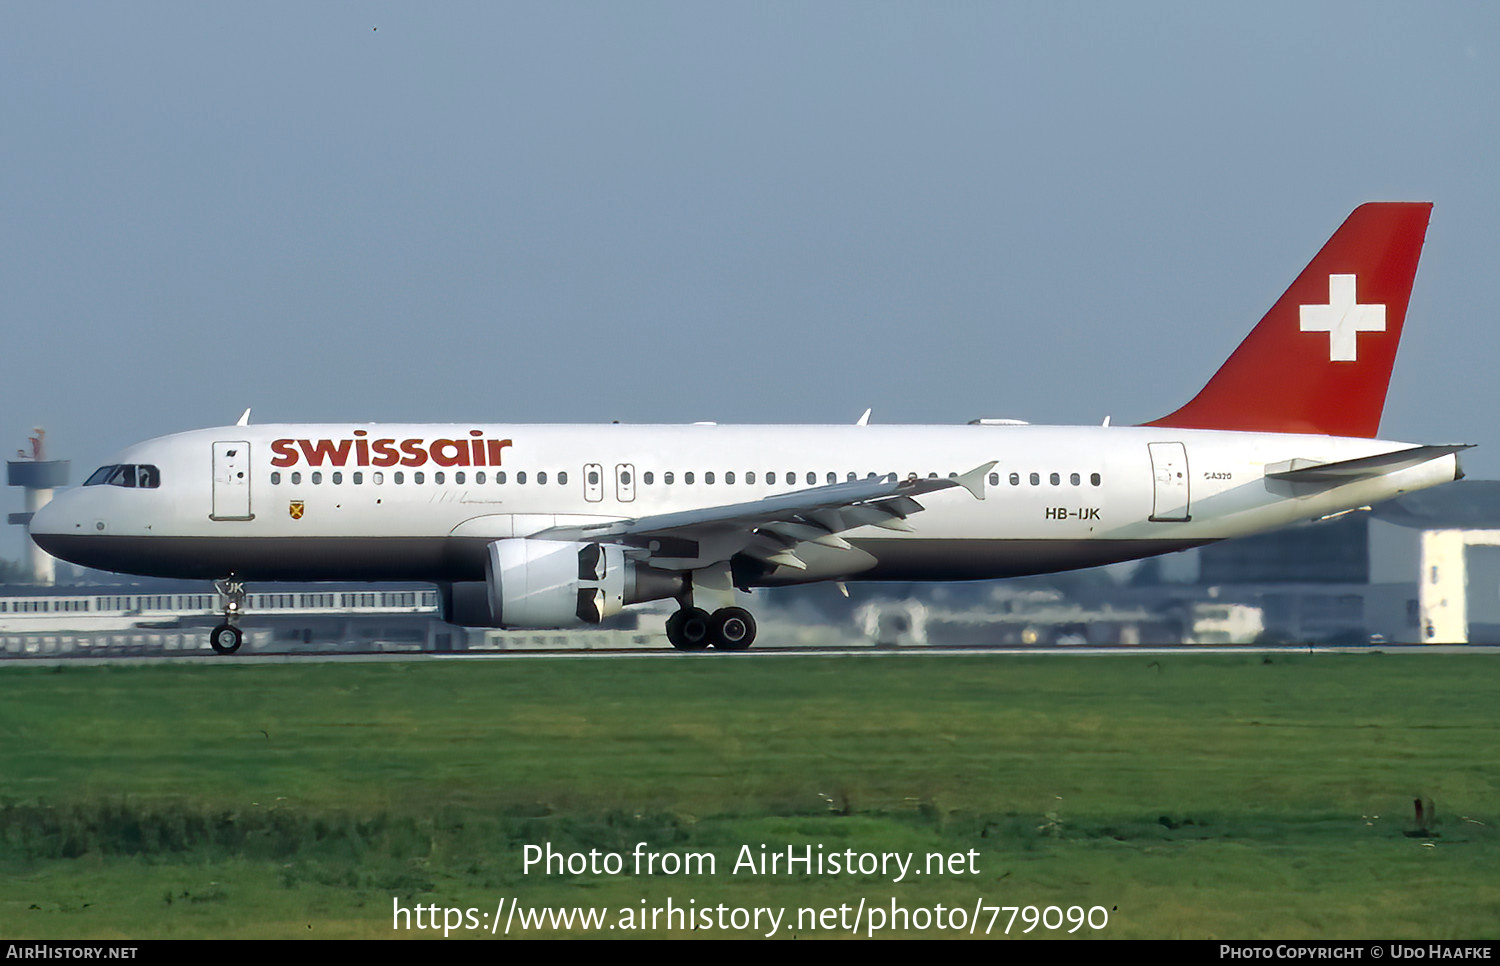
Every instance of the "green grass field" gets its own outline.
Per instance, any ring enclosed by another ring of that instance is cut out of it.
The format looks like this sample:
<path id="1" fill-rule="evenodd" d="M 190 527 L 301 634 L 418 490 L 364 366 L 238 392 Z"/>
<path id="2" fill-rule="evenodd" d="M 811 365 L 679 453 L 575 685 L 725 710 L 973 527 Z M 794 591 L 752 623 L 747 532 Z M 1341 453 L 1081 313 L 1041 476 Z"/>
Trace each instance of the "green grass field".
<path id="1" fill-rule="evenodd" d="M 1500 730 L 1496 717 L 1500 664 L 1484 655 L 1246 655 L 1138 657 L 871 657 L 759 659 L 711 654 L 674 660 L 603 660 L 0 668 L 0 938 L 357 937 L 434 934 L 392 931 L 393 902 L 491 910 L 514 897 L 531 907 L 765 906 L 796 910 L 858 904 L 1104 907 L 1109 938 L 1494 938 L 1500 930 Z M 731 873 L 741 846 L 881 853 L 976 853 L 976 871 L 891 881 L 891 876 Z M 629 853 L 642 841 L 650 851 L 715 855 L 715 875 L 522 874 L 523 846 L 547 844 L 559 852 Z M 1418 828 L 1412 804 L 1418 797 L 1436 805 Z M 847 935 L 847 931 L 786 928 L 777 935 Z M 883 934 L 946 935 L 917 925 Z M 526 932 L 600 935 L 578 927 Z"/>

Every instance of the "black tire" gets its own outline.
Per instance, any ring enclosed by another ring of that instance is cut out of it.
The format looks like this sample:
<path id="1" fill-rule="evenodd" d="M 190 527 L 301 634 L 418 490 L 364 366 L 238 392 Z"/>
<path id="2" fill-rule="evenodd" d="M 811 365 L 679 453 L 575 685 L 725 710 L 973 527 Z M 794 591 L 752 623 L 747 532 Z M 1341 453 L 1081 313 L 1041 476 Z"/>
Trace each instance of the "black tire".
<path id="1" fill-rule="evenodd" d="M 712 622 L 708 613 L 700 608 L 680 608 L 666 621 L 666 632 L 670 643 L 675 649 L 695 651 L 707 648 L 712 640 Z"/>
<path id="2" fill-rule="evenodd" d="M 233 654 L 240 648 L 242 641 L 242 632 L 238 627 L 225 623 L 214 628 L 210 635 L 209 644 L 218 654 Z"/>
<path id="3" fill-rule="evenodd" d="M 727 607 L 715 611 L 711 619 L 711 625 L 713 644 L 718 650 L 739 651 L 749 648 L 755 640 L 757 628 L 754 618 L 747 610 L 737 607 Z"/>

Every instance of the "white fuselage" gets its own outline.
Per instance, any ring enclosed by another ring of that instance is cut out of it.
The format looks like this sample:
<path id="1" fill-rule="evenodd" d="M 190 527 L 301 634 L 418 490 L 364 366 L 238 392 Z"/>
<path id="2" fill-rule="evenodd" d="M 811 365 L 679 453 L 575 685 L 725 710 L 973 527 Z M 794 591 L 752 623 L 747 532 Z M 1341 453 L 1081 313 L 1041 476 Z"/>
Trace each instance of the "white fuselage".
<path id="1" fill-rule="evenodd" d="M 946 426 L 741 426 L 296 424 L 221 427 L 162 437 L 129 447 L 113 462 L 154 467 L 160 476 L 153 486 L 88 485 L 65 491 L 34 517 L 32 536 L 56 556 L 94 567 L 155 576 L 262 579 L 483 580 L 483 548 L 493 540 L 528 536 L 559 525 L 634 518 L 749 501 L 873 475 L 948 477 L 994 460 L 980 501 L 960 486 L 922 496 L 907 533 L 867 525 L 843 535 L 857 552 L 809 558 L 805 569 L 774 568 L 758 582 L 769 585 L 824 579 L 982 579 L 1075 568 L 1146 556 L 1315 519 L 1456 479 L 1455 455 L 1340 485 L 1307 486 L 1266 479 L 1266 473 L 1306 463 L 1330 463 L 1406 449 L 1411 444 L 1356 438 L 1140 427 Z"/>

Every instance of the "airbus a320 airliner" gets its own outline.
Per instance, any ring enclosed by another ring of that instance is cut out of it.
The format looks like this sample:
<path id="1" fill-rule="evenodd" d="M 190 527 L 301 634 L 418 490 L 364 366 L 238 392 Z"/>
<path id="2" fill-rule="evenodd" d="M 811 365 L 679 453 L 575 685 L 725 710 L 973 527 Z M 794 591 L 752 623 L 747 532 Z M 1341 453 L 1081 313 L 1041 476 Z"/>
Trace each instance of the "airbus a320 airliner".
<path id="1" fill-rule="evenodd" d="M 34 515 L 30 535 L 47 552 L 76 564 L 139 575 L 217 580 L 226 592 L 225 619 L 209 636 L 214 650 L 238 649 L 245 580 L 418 580 L 438 584 L 444 621 L 476 627 L 541 628 L 593 625 L 635 603 L 675 598 L 679 605 L 666 626 L 676 648 L 743 650 L 757 634 L 752 614 L 733 604 L 733 590 L 822 581 L 987 579 L 1081 568 L 1154 555 L 1321 518 L 1459 478 L 1458 445 L 1419 445 L 1375 439 L 1431 209 L 1428 203 L 1371 203 L 1350 216 L 1196 397 L 1168 416 L 1137 426 L 1048 427 L 991 419 L 955 426 L 834 426 L 371 424 L 238 425 L 174 434 L 132 446 Z"/>

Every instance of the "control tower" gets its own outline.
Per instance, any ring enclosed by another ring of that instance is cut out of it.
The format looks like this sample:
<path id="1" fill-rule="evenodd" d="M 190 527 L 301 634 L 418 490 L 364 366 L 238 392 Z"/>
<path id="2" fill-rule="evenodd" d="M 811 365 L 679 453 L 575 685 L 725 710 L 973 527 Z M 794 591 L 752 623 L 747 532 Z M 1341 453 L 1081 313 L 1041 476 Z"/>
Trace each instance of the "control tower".
<path id="1" fill-rule="evenodd" d="M 44 447 L 45 431 L 37 427 L 29 440 L 29 453 L 26 449 L 18 450 L 16 459 L 7 462 L 8 485 L 23 487 L 25 491 L 25 512 L 9 514 L 8 523 L 28 526 L 33 514 L 52 499 L 54 487 L 66 485 L 70 463 L 66 460 L 46 460 Z M 49 586 L 55 583 L 54 559 L 28 538 L 30 580 L 34 583 Z"/>

